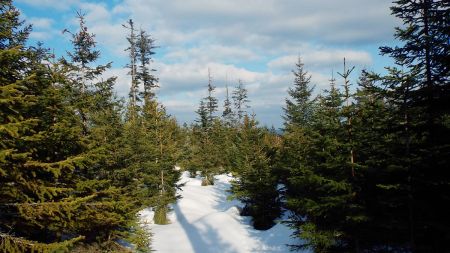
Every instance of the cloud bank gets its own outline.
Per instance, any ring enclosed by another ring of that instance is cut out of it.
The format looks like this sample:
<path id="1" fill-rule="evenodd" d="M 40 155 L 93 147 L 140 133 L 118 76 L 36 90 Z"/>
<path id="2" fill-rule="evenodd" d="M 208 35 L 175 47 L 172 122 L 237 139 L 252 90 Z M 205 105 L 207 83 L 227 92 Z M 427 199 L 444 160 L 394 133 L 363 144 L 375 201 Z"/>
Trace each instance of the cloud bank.
<path id="1" fill-rule="evenodd" d="M 343 58 L 358 69 L 367 68 L 376 69 L 381 67 L 374 64 L 378 46 L 393 43 L 393 27 L 400 25 L 389 13 L 390 0 L 355 0 L 337 1 L 315 0 L 226 0 L 135 0 L 95 1 L 70 0 L 66 1 L 46 0 L 40 1 L 18 0 L 25 7 L 25 13 L 35 29 L 32 35 L 38 40 L 63 38 L 55 32 L 57 24 L 76 28 L 75 9 L 86 13 L 87 26 L 94 33 L 105 59 L 114 60 L 114 68 L 107 73 L 118 75 L 117 92 L 124 96 L 128 93 L 129 79 L 122 67 L 126 62 L 126 49 L 125 31 L 121 26 L 129 18 L 152 35 L 159 46 L 153 63 L 160 81 L 159 97 L 170 113 L 176 116 L 180 122 L 191 122 L 196 116 L 194 112 L 201 97 L 205 95 L 207 82 L 207 70 L 211 69 L 219 100 L 224 98 L 226 84 L 233 88 L 241 78 L 249 91 L 252 109 L 263 124 L 281 126 L 281 109 L 287 96 L 286 91 L 293 81 L 292 69 L 300 55 L 318 91 L 326 87 L 332 71 L 341 71 Z M 43 15 L 46 8 L 50 9 L 59 15 Z"/>

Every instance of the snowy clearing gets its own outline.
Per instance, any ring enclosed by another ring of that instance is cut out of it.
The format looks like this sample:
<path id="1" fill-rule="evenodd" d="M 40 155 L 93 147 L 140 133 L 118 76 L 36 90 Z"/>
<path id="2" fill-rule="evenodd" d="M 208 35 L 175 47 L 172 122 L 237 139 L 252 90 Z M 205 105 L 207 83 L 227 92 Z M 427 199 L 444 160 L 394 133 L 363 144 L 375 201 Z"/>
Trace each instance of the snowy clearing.
<path id="1" fill-rule="evenodd" d="M 259 231 L 252 228 L 250 218 L 240 216 L 238 209 L 240 202 L 235 200 L 231 201 L 227 199 L 231 176 L 223 175 L 216 176 L 215 186 L 201 186 L 201 178 L 188 178 L 188 173 L 183 173 L 181 181 L 186 184 L 180 192 L 182 198 L 172 206 L 173 210 L 169 215 L 170 225 L 156 225 L 152 223 L 153 213 L 149 208 L 140 212 L 142 222 L 146 223 L 152 234 L 152 249 L 158 252 L 186 252 L 209 253 L 268 252 L 290 252 L 286 244 L 295 244 L 294 240 L 290 238 L 291 230 L 281 223 L 266 231 Z"/>

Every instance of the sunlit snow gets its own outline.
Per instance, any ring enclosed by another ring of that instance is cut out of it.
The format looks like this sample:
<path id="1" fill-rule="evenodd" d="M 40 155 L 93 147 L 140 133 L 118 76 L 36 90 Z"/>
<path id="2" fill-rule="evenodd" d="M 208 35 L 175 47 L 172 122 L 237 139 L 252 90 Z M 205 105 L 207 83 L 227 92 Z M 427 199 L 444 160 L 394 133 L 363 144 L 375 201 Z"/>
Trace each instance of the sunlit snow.
<path id="1" fill-rule="evenodd" d="M 140 212 L 141 220 L 146 223 L 152 234 L 152 249 L 158 252 L 187 252 L 210 253 L 271 252 L 289 252 L 288 244 L 296 244 L 295 240 L 289 237 L 292 231 L 283 224 L 278 224 L 266 231 L 255 230 L 251 225 L 251 218 L 240 216 L 238 207 L 242 205 L 238 200 L 231 201 L 227 200 L 231 177 L 227 175 L 216 176 L 215 186 L 201 186 L 200 178 L 189 178 L 187 173 L 184 173 L 181 180 L 185 185 L 179 193 L 182 197 L 177 203 L 172 206 L 173 211 L 169 215 L 170 225 L 156 225 L 152 223 L 153 213 L 149 208 Z"/>

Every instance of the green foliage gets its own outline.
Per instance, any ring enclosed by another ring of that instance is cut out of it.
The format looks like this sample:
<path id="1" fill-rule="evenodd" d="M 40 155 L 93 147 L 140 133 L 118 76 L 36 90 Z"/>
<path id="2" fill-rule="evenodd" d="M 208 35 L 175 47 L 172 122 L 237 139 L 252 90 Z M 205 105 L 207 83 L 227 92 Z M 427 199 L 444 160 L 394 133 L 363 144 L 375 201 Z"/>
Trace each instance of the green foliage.
<path id="1" fill-rule="evenodd" d="M 77 196 L 73 195 L 79 176 L 76 172 L 88 162 L 80 152 L 83 145 L 78 139 L 81 130 L 77 125 L 77 119 L 63 99 L 64 92 L 57 84 L 61 79 L 60 73 L 55 71 L 48 65 L 41 63 L 49 58 L 47 52 L 39 47 L 26 47 L 26 41 L 30 28 L 26 27 L 20 31 L 19 12 L 13 7 L 10 1 L 3 1 L 0 8 L 1 12 L 0 62 L 2 67 L 0 74 L 1 86 L 0 133 L 1 137 L 0 146 L 0 232 L 2 236 L 2 250 L 15 251 L 29 250 L 46 251 L 53 249 L 68 250 L 74 242 L 84 238 L 76 233 L 77 218 L 83 206 L 93 198 L 89 195 Z M 66 241 L 62 238 L 75 238 Z"/>
<path id="2" fill-rule="evenodd" d="M 155 100 L 147 100 L 143 110 L 143 123 L 145 134 L 145 146 L 150 148 L 155 157 L 143 160 L 144 164 L 142 167 L 147 169 L 142 174 L 148 178 L 145 182 L 146 185 L 156 191 L 152 205 L 159 213 L 158 219 L 155 213 L 155 223 L 160 224 L 168 224 L 165 217 L 168 210 L 168 204 L 176 200 L 176 188 L 180 175 L 180 171 L 175 170 L 175 166 L 180 159 L 181 153 L 179 146 L 182 137 L 181 132 L 175 120 L 167 115 L 164 107 L 159 105 Z"/>
<path id="3" fill-rule="evenodd" d="M 205 107 L 206 109 L 208 122 L 211 124 L 217 117 L 215 114 L 216 110 L 217 112 L 218 105 L 218 101 L 216 97 L 214 97 L 215 88 L 217 88 L 213 85 L 212 78 L 209 68 L 208 70 L 208 84 L 207 86 L 208 96 L 204 98 L 205 102 Z"/>
<path id="4" fill-rule="evenodd" d="M 253 225 L 255 229 L 264 230 L 271 228 L 274 224 L 274 220 L 281 215 L 281 201 L 279 193 L 277 189 L 278 179 L 273 175 L 268 153 L 270 136 L 268 132 L 258 127 L 256 120 L 245 115 L 242 127 L 237 134 L 237 144 L 239 152 L 235 158 L 234 168 L 236 179 L 232 182 L 232 186 L 231 190 L 232 196 L 238 199 L 245 205 L 241 214 L 252 216 L 253 220 Z"/>
<path id="5" fill-rule="evenodd" d="M 398 66 L 387 68 L 387 75 L 381 76 L 363 71 L 354 95 L 349 87 L 348 77 L 351 70 L 345 70 L 341 75 L 344 79 L 344 91 L 342 95 L 333 85 L 331 90 L 312 104 L 312 117 L 297 127 L 292 127 L 293 113 L 286 109 L 286 131 L 280 159 L 281 173 L 287 174 L 287 205 L 292 212 L 291 226 L 295 229 L 294 235 L 303 239 L 303 243 L 294 248 L 308 247 L 318 252 L 448 252 L 449 225 L 448 209 L 442 205 L 448 198 L 449 173 L 447 173 L 449 152 L 448 102 L 449 94 L 448 84 L 449 70 L 444 62 L 448 56 L 448 18 L 449 6 L 446 1 L 418 1 L 401 0 L 393 2 L 392 13 L 403 20 L 404 26 L 396 29 L 395 36 L 404 43 L 394 47 L 382 47 L 380 52 L 392 56 Z M 286 108 L 297 109 L 301 116 L 306 114 L 291 101 Z"/>
<path id="6" fill-rule="evenodd" d="M 197 171 L 200 171 L 203 177 L 202 184 L 203 186 L 212 185 L 214 184 L 214 175 L 216 175 L 223 170 L 224 166 L 220 155 L 221 151 L 220 145 L 223 144 L 223 123 L 219 120 L 215 114 L 217 110 L 217 100 L 214 96 L 215 87 L 212 82 L 212 78 L 210 72 L 208 72 L 208 96 L 201 100 L 197 113 L 199 118 L 195 120 L 196 124 L 192 127 L 191 134 L 191 142 L 193 146 L 191 149 L 191 158 L 188 164 L 188 169 L 192 172 L 193 176 Z"/>
<path id="7" fill-rule="evenodd" d="M 244 86 L 242 80 L 238 80 L 238 84 L 235 88 L 232 93 L 232 97 L 236 115 L 237 119 L 236 119 L 239 124 L 242 123 L 243 118 L 246 114 L 246 110 L 249 106 L 248 105 L 249 100 L 248 99 L 247 90 Z"/>
<path id="8" fill-rule="evenodd" d="M 216 98 L 212 97 L 214 87 L 209 74 L 208 96 L 200 101 L 200 105 L 197 111 L 198 117 L 195 124 L 190 128 L 188 155 L 189 161 L 184 163 L 191 174 L 195 175 L 196 171 L 200 171 L 203 176 L 201 186 L 214 185 L 214 176 L 220 173 L 231 172 L 236 178 L 231 191 L 233 197 L 242 201 L 245 206 L 242 215 L 252 215 L 254 227 L 263 230 L 267 229 L 275 225 L 274 221 L 281 213 L 281 198 L 277 189 L 278 179 L 273 170 L 273 161 L 280 142 L 275 134 L 271 134 L 268 130 L 258 127 L 253 115 L 252 119 L 245 114 L 248 107 L 247 91 L 241 80 L 233 92 L 232 97 L 236 115 L 234 115 L 231 102 L 227 92 L 222 117 L 220 120 L 212 114 L 216 111 Z"/>
<path id="9" fill-rule="evenodd" d="M 104 79 L 100 76 L 109 68 L 110 64 L 95 66 L 100 53 L 95 48 L 94 35 L 88 32 L 83 15 L 78 13 L 80 27 L 77 32 L 64 31 L 70 34 L 74 51 L 69 53 L 69 61 L 63 58 L 57 62 L 41 47 L 25 47 L 30 28 L 19 21 L 19 13 L 8 0 L 1 3 L 1 15 L 0 60 L 2 68 L 1 74 L 0 145 L 0 251 L 15 252 L 86 252 L 130 252 L 118 243 L 120 239 L 133 244 L 136 251 L 143 252 L 149 251 L 149 235 L 138 225 L 137 212 L 148 205 L 166 212 L 168 204 L 176 199 L 175 195 L 179 173 L 173 169 L 180 155 L 178 144 L 182 136 L 177 124 L 154 99 L 155 78 L 148 66 L 151 61 L 153 42 L 149 36 L 141 32 L 137 54 L 140 58 L 139 81 L 143 83 L 145 105 L 141 110 L 136 104 L 124 114 L 122 102 L 115 97 L 113 88 L 115 77 Z"/>
<path id="10" fill-rule="evenodd" d="M 311 99 L 311 95 L 314 88 L 310 86 L 311 77 L 308 73 L 304 68 L 304 64 L 299 56 L 297 64 L 296 65 L 296 69 L 293 73 L 295 77 L 294 84 L 294 88 L 289 88 L 288 94 L 292 99 L 286 99 L 286 107 L 284 108 L 285 116 L 284 115 L 285 123 L 285 127 L 293 126 L 297 125 L 302 126 L 306 126 L 310 121 L 312 116 L 313 108 Z"/>
<path id="11" fill-rule="evenodd" d="M 335 79 L 331 79 L 331 89 L 313 99 L 311 79 L 300 58 L 293 72 L 295 79 L 284 109 L 284 132 L 282 137 L 257 125 L 255 118 L 247 115 L 248 93 L 240 79 L 230 99 L 228 89 L 221 118 L 217 117 L 218 102 L 210 72 L 208 75 L 208 95 L 200 101 L 196 123 L 182 129 L 157 100 L 154 89 L 158 87 L 158 80 L 151 65 L 155 47 L 154 39 L 143 30 L 137 32 L 133 20 L 127 22 L 130 61 L 127 66 L 131 79 L 130 99 L 127 108 L 114 95 L 115 78 L 102 78 L 111 64 L 95 65 L 101 53 L 96 49 L 95 35 L 88 32 L 83 14 L 78 13 L 79 27 L 77 32 L 63 31 L 70 35 L 73 51 L 57 62 L 40 44 L 34 47 L 26 46 L 31 27 L 20 21 L 20 14 L 10 0 L 0 2 L 0 252 L 131 252 L 117 242 L 123 240 L 133 244 L 133 251 L 144 252 L 149 251 L 149 236 L 138 223 L 137 212 L 147 206 L 155 210 L 154 222 L 158 224 L 168 224 L 167 215 L 169 204 L 175 201 L 180 172 L 173 167 L 178 164 L 189 170 L 194 177 L 198 169 L 203 177 L 202 185 L 212 185 L 216 174 L 230 172 L 236 177 L 231 190 L 232 196 L 245 203 L 241 215 L 252 215 L 254 228 L 269 229 L 280 215 L 283 202 L 292 214 L 288 223 L 294 230 L 294 236 L 303 239 L 294 249 L 309 248 L 317 252 L 448 252 L 450 236 L 450 211 L 445 204 L 449 198 L 450 116 L 449 67 L 449 4 L 443 0 L 396 0 L 391 13 L 403 20 L 403 26 L 396 29 L 395 36 L 403 43 L 393 47 L 382 47 L 381 52 L 392 57 L 397 67 L 388 68 L 385 77 L 362 71 L 356 91 L 350 88 L 350 70 L 344 65 L 342 93 L 336 86 Z"/>
<path id="12" fill-rule="evenodd" d="M 226 85 L 226 98 L 225 98 L 223 107 L 224 109 L 222 114 L 222 118 L 225 124 L 230 127 L 231 126 L 232 126 L 235 120 L 234 118 L 234 114 L 232 108 L 232 103 L 230 99 L 229 94 L 228 85 Z"/>
<path id="13" fill-rule="evenodd" d="M 442 119 L 449 115 L 450 102 L 449 81 L 450 71 L 448 64 L 450 50 L 449 43 L 449 18 L 450 7 L 447 1 L 438 0 L 410 1 L 401 0 L 393 2 L 392 13 L 403 21 L 404 25 L 396 29 L 395 36 L 402 42 L 398 47 L 381 47 L 381 52 L 393 58 L 397 66 L 389 69 L 389 73 L 385 76 L 377 79 L 386 86 L 385 99 L 389 101 L 391 118 L 394 122 L 386 132 L 393 139 L 389 151 L 391 155 L 382 171 L 391 175 L 390 180 L 379 178 L 382 194 L 389 195 L 389 199 L 385 204 L 395 204 L 398 208 L 392 211 L 395 222 L 402 228 L 397 233 L 398 243 L 406 244 L 413 252 L 445 252 L 450 250 L 446 242 L 450 237 L 450 221 L 447 214 L 450 210 L 442 205 L 448 198 L 450 176 L 448 172 L 450 152 L 449 128 Z"/>
<path id="14" fill-rule="evenodd" d="M 41 243 L 34 241 L 27 240 L 19 237 L 15 237 L 11 235 L 0 233 L 0 251 L 5 252 L 11 253 L 34 252 L 38 253 L 57 252 L 69 252 L 71 248 L 73 248 L 74 244 L 79 241 L 83 239 L 82 237 L 75 238 L 61 242 L 47 243 Z"/>
<path id="15" fill-rule="evenodd" d="M 158 87 L 158 79 L 152 73 L 156 71 L 149 66 L 152 61 L 151 57 L 155 54 L 154 49 L 156 48 L 155 44 L 155 40 L 143 30 L 141 29 L 138 37 L 136 42 L 137 46 L 136 51 L 136 55 L 139 60 L 138 70 L 136 74 L 136 79 L 142 83 L 144 90 L 142 94 L 144 100 L 151 99 L 155 97 L 154 89 Z"/>

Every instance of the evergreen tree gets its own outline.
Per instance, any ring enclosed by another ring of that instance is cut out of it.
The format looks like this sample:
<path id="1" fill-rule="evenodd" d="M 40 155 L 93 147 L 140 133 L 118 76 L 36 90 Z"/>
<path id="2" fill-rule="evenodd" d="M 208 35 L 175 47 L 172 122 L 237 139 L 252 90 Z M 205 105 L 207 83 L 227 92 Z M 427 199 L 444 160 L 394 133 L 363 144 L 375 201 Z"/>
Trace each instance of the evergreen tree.
<path id="1" fill-rule="evenodd" d="M 81 150 L 86 160 L 84 168 L 80 169 L 77 173 L 85 179 L 77 183 L 76 192 L 81 195 L 92 194 L 97 195 L 90 202 L 82 207 L 82 212 L 77 215 L 77 231 L 86 236 L 86 243 L 100 242 L 100 247 L 115 247 L 111 240 L 122 238 L 130 239 L 136 234 L 132 231 L 139 229 L 135 215 L 142 206 L 138 197 L 138 190 L 133 187 L 133 180 L 118 182 L 119 175 L 125 174 L 127 167 L 122 161 L 117 159 L 120 155 L 122 146 L 120 142 L 124 127 L 121 118 L 121 104 L 114 96 L 113 86 L 116 78 L 112 77 L 105 80 L 101 76 L 112 64 L 94 66 L 101 53 L 95 49 L 94 35 L 89 33 L 84 21 L 83 15 L 78 14 L 80 29 L 75 34 L 68 31 L 72 36 L 73 52 L 69 54 L 71 61 L 69 62 L 63 59 L 62 64 L 68 78 L 65 83 L 70 95 L 68 97 L 69 101 L 78 111 L 82 111 L 85 116 L 81 118 L 85 135 L 81 141 L 86 145 Z M 127 173 L 132 179 L 135 174 Z M 85 101 L 80 103 L 80 98 Z"/>
<path id="2" fill-rule="evenodd" d="M 208 113 L 204 99 L 202 99 L 201 101 L 200 99 L 200 104 L 198 110 L 195 112 L 197 113 L 199 118 L 198 117 L 195 121 L 205 132 L 209 126 Z"/>
<path id="3" fill-rule="evenodd" d="M 49 59 L 46 51 L 41 48 L 27 47 L 26 44 L 31 28 L 18 19 L 20 14 L 10 1 L 1 1 L 0 6 L 0 92 L 1 96 L 0 125 L 0 252 L 43 252 L 68 250 L 77 241 L 84 237 L 76 232 L 76 216 L 80 210 L 80 206 L 92 199 L 94 195 L 77 196 L 71 195 L 79 178 L 75 172 L 83 166 L 84 159 L 79 152 L 81 144 L 78 138 L 82 129 L 77 127 L 77 119 L 64 102 L 63 97 L 64 93 L 59 84 L 62 76 L 43 63 Z"/>
<path id="4" fill-rule="evenodd" d="M 72 38 L 71 41 L 74 48 L 74 53 L 68 52 L 71 64 L 67 63 L 64 58 L 62 62 L 65 67 L 67 67 L 67 74 L 73 82 L 69 87 L 71 91 L 73 100 L 72 103 L 77 105 L 75 105 L 82 120 L 84 133 L 86 136 L 88 129 L 88 116 L 89 112 L 86 111 L 92 103 L 90 100 L 91 96 L 88 94 L 93 85 L 90 82 L 95 78 L 97 69 L 94 69 L 89 66 L 90 63 L 95 61 L 99 56 L 99 50 L 93 50 L 95 47 L 94 35 L 89 33 L 85 24 L 84 15 L 80 13 L 77 13 L 77 17 L 79 21 L 79 32 L 75 34 L 65 29 L 62 33 L 70 33 Z M 109 66 L 101 66 L 101 68 L 106 68 Z M 102 71 L 100 68 L 98 71 Z"/>
<path id="5" fill-rule="evenodd" d="M 234 120 L 233 118 L 232 103 L 230 99 L 229 94 L 228 83 L 226 86 L 226 97 L 224 101 L 224 109 L 222 115 L 222 117 L 225 123 L 229 126 L 231 126 Z"/>
<path id="6" fill-rule="evenodd" d="M 215 87 L 212 82 L 212 78 L 209 68 L 208 71 L 208 87 L 207 85 L 208 91 L 208 96 L 204 99 L 206 104 L 207 117 L 209 125 L 210 127 L 216 118 L 215 113 L 217 111 L 218 105 L 218 101 L 216 97 L 215 98 L 213 94 L 214 92 L 216 87 Z"/>
<path id="7" fill-rule="evenodd" d="M 156 101 L 152 100 L 146 103 L 143 109 L 143 123 L 145 134 L 143 137 L 146 140 L 144 144 L 149 150 L 145 153 L 149 155 L 143 162 L 142 168 L 145 168 L 141 176 L 145 178 L 144 182 L 149 188 L 153 190 L 153 196 L 147 196 L 154 199 L 151 204 L 155 210 L 154 220 L 156 224 L 167 224 L 168 222 L 166 215 L 168 211 L 168 204 L 176 200 L 176 189 L 180 174 L 174 168 L 181 154 L 178 146 L 181 133 L 175 120 L 168 116 L 163 105 L 159 106 Z"/>
<path id="8" fill-rule="evenodd" d="M 351 69 L 347 69 L 346 61 L 344 57 L 344 69 L 343 73 L 337 73 L 345 80 L 343 85 L 344 89 L 344 96 L 345 104 L 342 109 L 342 113 L 345 118 L 347 134 L 347 144 L 349 151 L 349 160 L 351 164 L 352 170 L 352 176 L 355 177 L 355 159 L 353 143 L 353 138 L 352 134 L 353 128 L 352 122 L 354 115 L 353 115 L 355 111 L 354 106 L 350 101 L 353 95 L 350 92 L 350 83 L 349 79 L 351 72 L 355 69 L 354 65 Z"/>
<path id="9" fill-rule="evenodd" d="M 294 234 L 303 239 L 304 243 L 297 246 L 300 248 L 304 247 L 313 249 L 317 252 L 360 252 L 363 247 L 363 238 L 361 233 L 368 218 L 366 207 L 361 195 L 361 184 L 358 184 L 362 175 L 355 173 L 359 165 L 355 163 L 353 138 L 352 120 L 355 114 L 355 106 L 349 103 L 350 96 L 348 79 L 347 78 L 351 71 L 344 68 L 344 88 L 346 92 L 342 94 L 335 86 L 334 77 L 330 80 L 332 84 L 331 89 L 318 98 L 312 114 L 307 124 L 300 127 L 290 127 L 286 133 L 284 150 L 289 154 L 285 157 L 291 161 L 290 173 L 287 182 L 287 206 L 292 212 L 290 224 L 295 230 Z"/>
<path id="10" fill-rule="evenodd" d="M 231 191 L 234 197 L 240 200 L 245 205 L 240 215 L 247 215 L 252 216 L 254 229 L 265 230 L 270 228 L 275 224 L 274 220 L 281 214 L 281 201 L 277 189 L 278 179 L 273 175 L 270 162 L 270 158 L 268 154 L 268 143 L 263 142 L 268 133 L 257 127 L 257 123 L 253 117 L 245 116 L 242 127 L 238 134 L 239 144 L 238 142 L 239 153 L 235 165 L 237 170 L 236 179 L 232 184 Z"/>
<path id="11" fill-rule="evenodd" d="M 215 88 L 212 83 L 212 77 L 208 68 L 208 96 L 201 100 L 199 108 L 196 112 L 199 117 L 195 121 L 196 123 L 193 128 L 192 133 L 193 141 L 195 146 L 190 164 L 190 171 L 193 172 L 197 170 L 201 171 L 203 178 L 202 185 L 210 185 L 214 184 L 214 177 L 219 171 L 223 169 L 224 165 L 219 155 L 221 142 L 223 139 L 223 128 L 221 122 L 215 114 L 218 107 L 218 100 L 213 95 Z"/>
<path id="12" fill-rule="evenodd" d="M 308 73 L 304 68 L 304 64 L 299 56 L 296 66 L 296 70 L 292 71 L 295 77 L 294 82 L 294 87 L 288 89 L 288 94 L 292 99 L 286 99 L 286 107 L 283 109 L 285 113 L 284 119 L 285 121 L 285 128 L 293 127 L 298 125 L 303 127 L 307 125 L 311 120 L 313 109 L 311 97 L 314 87 L 310 85 L 311 77 Z"/>
<path id="13" fill-rule="evenodd" d="M 130 46 L 124 50 L 129 52 L 130 63 L 125 66 L 129 69 L 128 75 L 129 74 L 131 78 L 131 82 L 129 96 L 131 113 L 135 113 L 136 109 L 137 103 L 139 99 L 138 95 L 139 91 L 139 82 L 137 65 L 138 63 L 138 36 L 135 29 L 133 20 L 131 19 L 126 23 L 128 24 L 121 25 L 129 31 L 129 35 L 127 36 L 127 40 Z M 148 58 L 148 53 L 147 56 L 145 53 L 140 55 L 146 60 L 146 55 Z M 144 48 L 145 46 L 146 48 L 144 39 L 142 39 L 141 42 Z M 151 51 L 151 48 L 148 50 Z"/>
<path id="14" fill-rule="evenodd" d="M 290 98 L 286 99 L 286 105 L 283 109 L 285 114 L 283 117 L 285 121 L 284 124 L 284 133 L 283 140 L 284 144 L 279 154 L 277 168 L 276 172 L 281 181 L 284 182 L 293 168 L 298 166 L 304 154 L 304 147 L 298 144 L 303 135 L 308 134 L 308 130 L 312 120 L 314 109 L 314 100 L 311 98 L 313 89 L 312 85 L 310 83 L 311 77 L 304 68 L 304 64 L 299 56 L 296 66 L 296 70 L 291 71 L 295 76 L 293 87 L 289 88 L 288 93 Z"/>
<path id="15" fill-rule="evenodd" d="M 291 225 L 295 230 L 295 235 L 307 241 L 299 247 L 313 248 L 317 252 L 326 252 L 336 244 L 335 240 L 341 232 L 337 227 L 345 222 L 339 220 L 340 216 L 336 209 L 344 207 L 349 186 L 347 182 L 343 180 L 344 171 L 340 167 L 345 162 L 339 153 L 341 144 L 339 138 L 342 134 L 340 115 L 342 96 L 333 85 L 330 91 L 326 91 L 326 95 L 319 98 L 317 111 L 314 116 L 315 120 L 310 132 L 307 128 L 299 128 L 293 136 L 300 148 L 300 153 L 295 156 L 298 160 L 298 165 L 290 170 L 287 187 L 287 206 L 293 212 L 291 218 Z M 341 179 L 334 179 L 338 174 Z"/>
<path id="16" fill-rule="evenodd" d="M 210 127 L 206 129 L 201 127 L 198 125 L 194 125 L 192 132 L 192 138 L 194 146 L 193 152 L 192 159 L 190 163 L 191 171 L 200 171 L 203 177 L 202 185 L 206 186 L 214 184 L 214 177 L 221 169 L 223 163 L 221 153 L 221 147 L 223 143 L 220 143 L 219 132 L 222 128 L 220 121 L 215 120 Z"/>
<path id="17" fill-rule="evenodd" d="M 378 87 L 369 73 L 363 70 L 358 82 L 358 88 L 353 98 L 355 102 L 355 112 L 352 123 L 352 133 L 355 161 L 353 165 L 356 173 L 352 176 L 356 179 L 353 186 L 359 190 L 357 197 L 364 203 L 366 218 L 358 227 L 358 233 L 360 250 L 371 250 L 376 252 L 381 251 L 388 247 L 394 252 L 405 251 L 405 239 L 408 233 L 407 225 L 408 215 L 408 204 L 397 194 L 404 190 L 391 183 L 401 178 L 407 180 L 403 173 L 405 161 L 397 160 L 401 155 L 398 148 L 403 145 L 401 139 L 397 139 L 393 133 L 387 133 L 393 129 L 399 129 L 404 115 L 394 112 L 392 103 L 387 100 L 387 94 L 383 88 Z M 388 165 L 392 162 L 396 162 L 395 166 Z"/>
<path id="18" fill-rule="evenodd" d="M 154 89 L 159 87 L 157 83 L 158 79 L 152 73 L 157 71 L 149 66 L 152 61 L 152 55 L 155 55 L 154 49 L 157 47 L 154 45 L 155 41 L 145 31 L 141 29 L 139 35 L 139 37 L 136 42 L 137 46 L 136 51 L 137 49 L 136 55 L 139 60 L 139 65 L 138 70 L 136 74 L 136 79 L 142 83 L 144 90 L 142 96 L 145 100 L 151 99 L 155 96 Z"/>
<path id="19" fill-rule="evenodd" d="M 248 101 L 247 91 L 244 86 L 242 80 L 238 80 L 238 84 L 235 88 L 235 89 L 232 93 L 232 97 L 234 105 L 238 123 L 242 123 L 242 120 L 245 115 L 247 107 L 248 108 L 249 108 L 248 104 L 249 100 Z"/>
<path id="20" fill-rule="evenodd" d="M 125 133 L 122 140 L 126 151 L 124 155 L 125 165 L 128 168 L 124 175 L 124 182 L 131 182 L 129 192 L 134 194 L 133 199 L 138 203 L 137 207 L 142 208 L 150 205 L 155 211 L 154 220 L 156 224 L 168 224 L 166 215 L 169 210 L 167 205 L 176 200 L 176 190 L 180 172 L 173 169 L 180 156 L 178 145 L 181 133 L 176 121 L 167 114 L 165 108 L 157 102 L 154 89 L 158 87 L 158 78 L 152 73 L 157 70 L 150 68 L 155 47 L 153 39 L 145 31 L 141 30 L 139 36 L 134 35 L 134 24 L 131 19 L 126 27 L 131 31 L 128 38 L 131 63 L 130 64 L 132 80 L 136 85 L 131 90 L 131 98 L 125 125 Z M 138 90 L 137 83 L 143 83 L 144 89 L 142 95 L 144 103 L 141 109 L 137 104 L 135 98 Z M 139 67 L 135 72 L 135 77 L 133 77 L 133 61 Z"/>
<path id="21" fill-rule="evenodd" d="M 406 212 L 409 222 L 404 231 L 409 233 L 409 245 L 414 252 L 444 252 L 450 249 L 445 242 L 450 237 L 449 233 L 450 221 L 447 214 L 450 210 L 442 206 L 448 198 L 450 176 L 448 172 L 450 152 L 449 148 L 450 139 L 448 119 L 450 104 L 449 76 L 450 70 L 448 66 L 449 56 L 449 5 L 448 1 L 438 0 L 429 0 L 413 1 L 402 0 L 393 2 L 392 13 L 403 21 L 403 27 L 396 29 L 395 37 L 404 43 L 394 47 L 381 47 L 381 53 L 392 57 L 401 70 L 392 67 L 389 74 L 381 80 L 388 85 L 388 97 L 393 103 L 393 111 L 404 118 L 396 120 L 403 125 L 390 133 L 403 142 L 397 161 L 390 161 L 387 168 L 401 168 L 404 178 L 399 178 L 388 185 L 398 185 L 397 199 L 392 199 L 392 203 L 401 199 L 403 204 L 408 207 Z M 404 161 L 400 166 L 398 161 Z"/>

